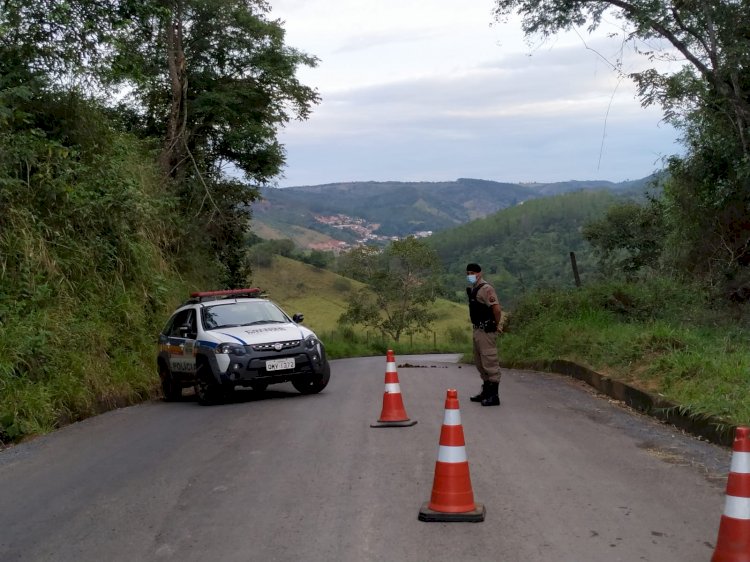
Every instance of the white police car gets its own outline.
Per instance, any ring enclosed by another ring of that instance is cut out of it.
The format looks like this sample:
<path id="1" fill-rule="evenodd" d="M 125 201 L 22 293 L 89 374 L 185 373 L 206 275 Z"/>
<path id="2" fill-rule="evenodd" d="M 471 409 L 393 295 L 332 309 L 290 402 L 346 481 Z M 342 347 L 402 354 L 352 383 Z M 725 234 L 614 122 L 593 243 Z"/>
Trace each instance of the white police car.
<path id="1" fill-rule="evenodd" d="M 262 392 L 270 384 L 290 381 L 297 390 L 304 394 L 318 393 L 327 386 L 330 376 L 330 368 L 323 345 L 312 331 L 301 325 L 304 316 L 296 314 L 291 318 L 272 301 L 263 297 L 258 288 L 191 293 L 189 300 L 174 312 L 159 336 L 158 369 L 165 400 L 179 400 L 185 387 L 194 386 L 198 401 L 204 405 L 220 402 L 238 386 L 248 387 Z"/>

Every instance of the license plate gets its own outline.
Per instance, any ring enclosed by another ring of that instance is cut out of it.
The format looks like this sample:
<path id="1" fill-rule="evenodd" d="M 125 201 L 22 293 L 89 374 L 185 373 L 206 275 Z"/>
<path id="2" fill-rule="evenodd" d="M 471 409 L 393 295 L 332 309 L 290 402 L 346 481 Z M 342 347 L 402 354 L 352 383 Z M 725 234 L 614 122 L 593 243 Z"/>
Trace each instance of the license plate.
<path id="1" fill-rule="evenodd" d="M 266 371 L 272 371 L 294 369 L 295 367 L 295 358 L 285 358 L 283 359 L 278 359 L 270 360 L 266 361 Z"/>

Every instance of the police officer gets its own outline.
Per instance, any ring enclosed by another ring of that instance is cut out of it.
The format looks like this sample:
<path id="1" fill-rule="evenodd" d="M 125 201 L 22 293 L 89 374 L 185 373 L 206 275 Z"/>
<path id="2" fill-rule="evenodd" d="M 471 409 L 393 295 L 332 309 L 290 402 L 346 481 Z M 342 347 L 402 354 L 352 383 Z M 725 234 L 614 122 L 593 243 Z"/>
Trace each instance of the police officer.
<path id="1" fill-rule="evenodd" d="M 480 402 L 482 406 L 498 406 L 500 403 L 498 391 L 501 376 L 497 351 L 497 341 L 498 331 L 501 321 L 502 311 L 494 288 L 488 283 L 482 279 L 481 266 L 475 263 L 469 263 L 466 268 L 467 281 L 471 286 L 467 288 L 470 316 L 473 327 L 473 351 L 474 361 L 483 381 L 482 391 L 469 399 L 474 402 Z"/>

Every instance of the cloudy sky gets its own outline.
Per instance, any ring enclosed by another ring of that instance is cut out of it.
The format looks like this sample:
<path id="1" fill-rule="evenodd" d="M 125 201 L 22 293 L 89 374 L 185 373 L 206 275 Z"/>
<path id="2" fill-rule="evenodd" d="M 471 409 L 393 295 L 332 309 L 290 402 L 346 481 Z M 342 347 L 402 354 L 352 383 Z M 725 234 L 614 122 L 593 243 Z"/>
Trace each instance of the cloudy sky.
<path id="1" fill-rule="evenodd" d="M 624 52 L 624 72 L 634 72 L 647 63 L 629 49 L 622 51 L 620 38 L 607 38 L 607 32 L 617 33 L 616 23 L 596 36 L 572 32 L 547 40 L 524 40 L 518 22 L 493 23 L 491 0 L 271 0 L 272 17 L 284 20 L 288 44 L 320 58 L 318 67 L 300 71 L 301 82 L 318 89 L 322 99 L 308 121 L 292 123 L 279 135 L 287 150 L 287 164 L 279 187 L 351 181 L 450 181 L 462 177 L 514 182 L 606 179 L 613 181 L 642 178 L 661 167 L 663 157 L 679 152 L 676 131 L 664 123 L 659 108 L 641 108 L 630 80 L 621 78 L 610 66 Z"/>

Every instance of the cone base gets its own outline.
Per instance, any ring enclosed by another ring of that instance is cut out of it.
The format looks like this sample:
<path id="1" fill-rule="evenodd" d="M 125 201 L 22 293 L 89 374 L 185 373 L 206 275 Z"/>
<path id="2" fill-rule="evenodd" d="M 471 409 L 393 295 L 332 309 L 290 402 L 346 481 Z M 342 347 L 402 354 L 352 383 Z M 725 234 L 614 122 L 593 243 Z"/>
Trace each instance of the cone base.
<path id="1" fill-rule="evenodd" d="M 476 509 L 471 511 L 459 513 L 453 513 L 439 512 L 429 509 L 429 502 L 425 502 L 422 506 L 419 512 L 418 519 L 425 522 L 484 522 L 486 510 L 484 505 L 480 503 L 475 503 Z"/>
<path id="2" fill-rule="evenodd" d="M 401 421 L 379 421 L 369 425 L 373 428 L 386 427 L 408 427 L 417 424 L 417 421 L 415 420 L 406 419 Z"/>
<path id="3" fill-rule="evenodd" d="M 720 523 L 716 549 L 711 559 L 711 562 L 750 562 L 750 520 L 742 520 L 722 515 Z M 729 478 L 732 479 L 736 474 L 730 472 Z"/>

